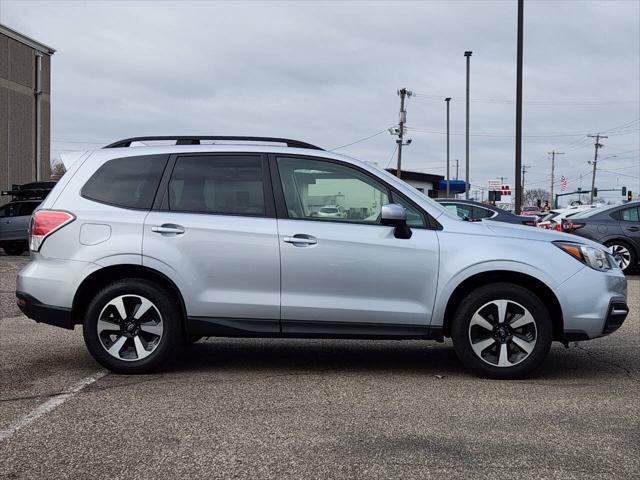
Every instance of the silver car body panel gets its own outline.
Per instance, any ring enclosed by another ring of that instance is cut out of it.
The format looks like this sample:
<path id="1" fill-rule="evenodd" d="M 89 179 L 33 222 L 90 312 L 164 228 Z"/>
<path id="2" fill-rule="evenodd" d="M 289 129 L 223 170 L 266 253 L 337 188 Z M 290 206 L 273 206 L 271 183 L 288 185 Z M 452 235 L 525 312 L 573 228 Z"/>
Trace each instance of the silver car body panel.
<path id="1" fill-rule="evenodd" d="M 18 275 L 17 288 L 50 305 L 69 308 L 79 284 L 90 274 L 106 266 L 129 264 L 155 269 L 171 280 L 183 295 L 188 316 L 267 319 L 296 320 L 320 322 L 344 322 L 441 326 L 449 297 L 461 283 L 475 275 L 492 271 L 516 272 L 536 278 L 552 289 L 560 303 L 566 331 L 583 331 L 590 337 L 600 336 L 610 300 L 626 297 L 626 281 L 621 271 L 598 272 L 582 264 L 550 242 L 560 239 L 603 248 L 599 244 L 571 235 L 524 226 L 487 221 L 469 223 L 453 217 L 427 197 L 389 173 L 349 157 L 320 150 L 240 145 L 182 145 L 103 149 L 81 157 L 62 178 L 40 208 L 68 210 L 78 218 L 45 240 L 39 253 L 32 254 L 32 262 Z M 248 152 L 296 155 L 339 160 L 370 172 L 411 199 L 442 225 L 441 230 L 413 229 L 411 240 L 394 238 L 392 227 L 362 225 L 326 220 L 311 221 L 152 211 L 130 210 L 94 202 L 79 195 L 83 185 L 102 163 L 114 158 L 193 152 Z M 184 234 L 172 236 L 152 231 L 152 227 L 170 223 L 184 227 Z M 318 243 L 302 246 L 283 241 L 297 233 L 315 237 Z M 109 226 L 110 234 L 106 236 L 100 226 Z"/>
<path id="2" fill-rule="evenodd" d="M 172 279 L 183 295 L 188 316 L 270 319 L 277 319 L 280 315 L 280 269 L 277 227 L 276 219 L 173 212 L 161 212 L 151 211 L 148 216 L 144 228 L 144 250 L 143 265 L 157 270 Z M 182 234 L 164 234 L 152 231 L 152 227 L 166 224 L 178 225 L 185 230 Z"/>

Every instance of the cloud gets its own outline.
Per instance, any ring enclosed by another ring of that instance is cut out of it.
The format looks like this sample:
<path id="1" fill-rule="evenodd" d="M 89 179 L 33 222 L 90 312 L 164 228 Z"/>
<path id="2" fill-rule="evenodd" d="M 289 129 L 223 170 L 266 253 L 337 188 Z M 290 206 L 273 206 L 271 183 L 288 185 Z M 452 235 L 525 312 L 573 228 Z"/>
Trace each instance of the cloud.
<path id="1" fill-rule="evenodd" d="M 68 142 L 108 142 L 125 137 L 148 134 L 226 134 L 286 136 L 332 148 L 372 134 L 397 123 L 399 101 L 395 91 L 403 85 L 425 95 L 408 99 L 408 126 L 436 133 L 445 131 L 445 96 L 451 96 L 452 132 L 464 133 L 465 50 L 473 50 L 470 93 L 474 99 L 515 99 L 515 2 L 241 2 L 2 2 L 0 21 L 59 50 L 53 57 L 52 134 L 54 150 L 91 147 Z M 584 134 L 604 130 L 640 118 L 640 5 L 636 2 L 525 2 L 525 77 L 524 133 L 523 162 L 531 167 L 526 180 L 544 186 L 551 166 L 545 152 L 566 149 L 567 154 L 559 158 L 555 176 L 575 177 L 588 170 L 593 151 L 592 141 L 583 141 Z M 486 185 L 487 179 L 504 176 L 513 182 L 515 104 L 491 101 L 474 101 L 471 106 L 471 177 L 474 184 Z M 633 177 L 620 177 L 603 171 L 597 186 L 640 185 L 640 168 L 615 169 L 639 164 L 640 138 L 637 125 L 611 133 L 602 156 L 628 152 L 601 165 Z M 443 174 L 445 170 L 445 135 L 412 131 L 413 142 L 402 155 L 405 168 Z M 394 137 L 383 134 L 340 151 L 386 167 L 395 148 Z M 452 158 L 459 158 L 464 173 L 464 135 L 451 136 Z M 541 101 L 557 102 L 553 105 L 535 104 Z M 570 134 L 575 136 L 535 136 Z"/>

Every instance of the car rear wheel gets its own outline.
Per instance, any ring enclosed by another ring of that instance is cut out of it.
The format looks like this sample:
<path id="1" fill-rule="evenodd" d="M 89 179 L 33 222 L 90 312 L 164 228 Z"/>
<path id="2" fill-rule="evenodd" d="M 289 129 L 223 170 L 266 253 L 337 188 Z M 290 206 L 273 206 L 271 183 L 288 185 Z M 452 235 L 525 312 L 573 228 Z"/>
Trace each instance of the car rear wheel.
<path id="1" fill-rule="evenodd" d="M 472 292 L 463 300 L 454 317 L 452 328 L 452 337 L 457 355 L 465 366 L 484 377 L 503 379 L 513 379 L 525 377 L 538 367 L 547 356 L 552 342 L 552 324 L 550 316 L 545 306 L 537 296 L 525 288 L 511 284 L 497 283 L 481 287 Z"/>
<path id="2" fill-rule="evenodd" d="M 181 312 L 172 296 L 162 288 L 154 283 L 143 279 L 125 279 L 113 283 L 97 293 L 87 309 L 83 327 L 85 342 L 91 354 L 100 364 L 114 372 L 131 374 L 146 373 L 159 367 L 170 355 L 180 343 L 181 331 Z"/>
<path id="3" fill-rule="evenodd" d="M 637 263 L 635 253 L 631 247 L 625 242 L 614 240 L 606 243 L 606 245 L 618 264 L 622 271 L 626 273 L 627 271 Z"/>

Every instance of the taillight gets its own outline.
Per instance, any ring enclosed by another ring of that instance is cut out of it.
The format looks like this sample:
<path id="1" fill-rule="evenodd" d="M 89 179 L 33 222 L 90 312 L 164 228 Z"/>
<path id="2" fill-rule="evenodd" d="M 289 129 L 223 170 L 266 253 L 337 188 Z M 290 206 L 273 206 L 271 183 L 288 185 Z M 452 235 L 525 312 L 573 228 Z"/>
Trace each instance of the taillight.
<path id="1" fill-rule="evenodd" d="M 585 226 L 583 225 L 585 224 L 568 222 L 562 224 L 562 230 L 567 233 L 571 233 L 576 230 Z"/>
<path id="2" fill-rule="evenodd" d="M 559 231 L 563 231 L 563 225 L 561 224 L 556 223 L 554 226 L 554 230 Z"/>
<path id="3" fill-rule="evenodd" d="M 74 220 L 75 216 L 69 212 L 50 210 L 38 210 L 33 215 L 31 219 L 30 232 L 30 250 L 35 251 L 39 251 L 45 239 L 53 233 Z"/>

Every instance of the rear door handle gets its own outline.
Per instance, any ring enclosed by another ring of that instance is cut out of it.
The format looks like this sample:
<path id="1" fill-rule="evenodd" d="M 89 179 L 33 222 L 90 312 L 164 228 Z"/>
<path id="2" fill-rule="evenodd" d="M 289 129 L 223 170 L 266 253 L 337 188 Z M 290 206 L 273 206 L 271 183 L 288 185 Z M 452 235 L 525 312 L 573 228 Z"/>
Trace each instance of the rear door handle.
<path id="1" fill-rule="evenodd" d="M 160 234 L 172 236 L 173 235 L 178 235 L 182 234 L 186 231 L 182 226 L 178 225 L 170 224 L 165 224 L 158 226 L 152 226 L 151 228 L 152 232 L 160 233 Z"/>
<path id="2" fill-rule="evenodd" d="M 284 237 L 283 241 L 287 243 L 293 244 L 297 246 L 304 246 L 313 245 L 317 244 L 317 239 L 313 236 L 302 234 L 297 234 L 290 237 Z"/>
<path id="3" fill-rule="evenodd" d="M 634 227 L 631 227 L 627 228 L 627 230 L 632 232 L 636 232 L 640 230 L 640 228 L 638 227 L 632 226 Z"/>

